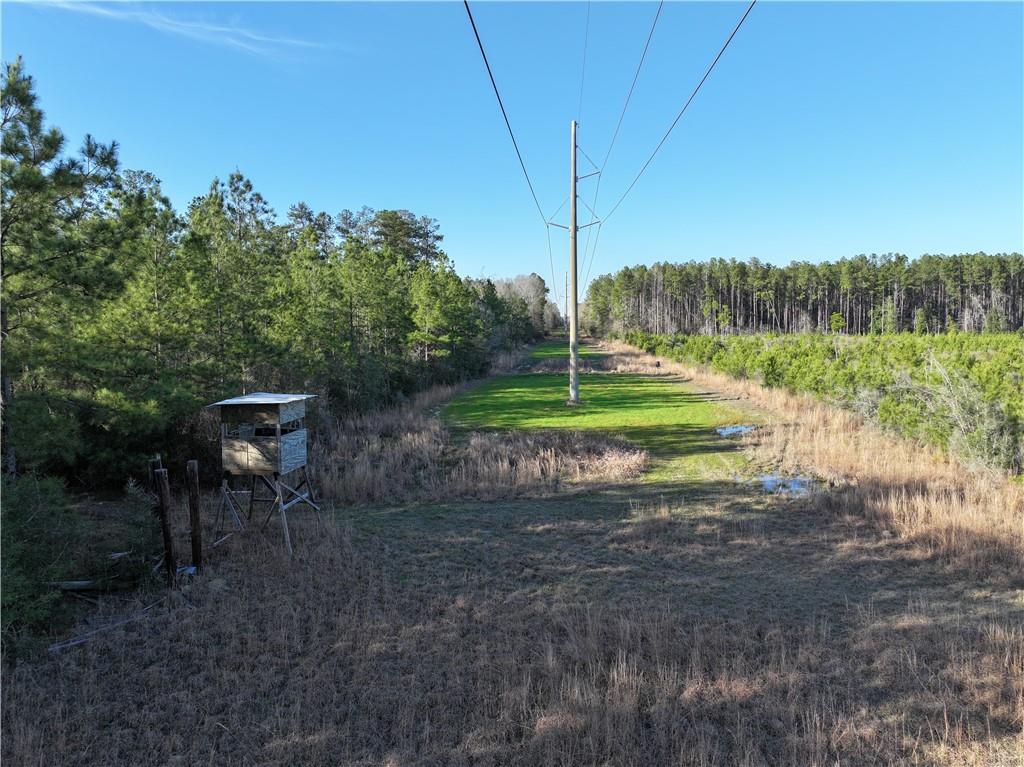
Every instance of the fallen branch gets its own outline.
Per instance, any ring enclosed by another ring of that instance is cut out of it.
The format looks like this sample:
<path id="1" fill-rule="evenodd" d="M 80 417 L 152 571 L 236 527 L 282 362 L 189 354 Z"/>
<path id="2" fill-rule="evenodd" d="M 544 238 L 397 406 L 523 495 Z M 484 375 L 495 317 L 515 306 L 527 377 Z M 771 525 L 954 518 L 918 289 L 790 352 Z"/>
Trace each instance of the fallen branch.
<path id="1" fill-rule="evenodd" d="M 52 644 L 48 647 L 48 651 L 52 654 L 77 645 L 83 644 L 88 641 L 96 635 L 103 632 L 129 623 L 144 617 L 147 612 L 164 601 L 167 597 L 163 597 L 135 614 L 64 641 Z"/>
<path id="2" fill-rule="evenodd" d="M 46 584 L 67 591 L 73 591 L 94 590 L 100 587 L 95 580 L 68 580 L 70 581 L 49 582 Z"/>
<path id="3" fill-rule="evenodd" d="M 89 591 L 94 592 L 107 592 L 132 589 L 135 585 L 132 581 L 125 579 L 103 578 L 99 579 L 90 579 L 49 582 L 46 584 L 64 591 L 73 592 Z"/>

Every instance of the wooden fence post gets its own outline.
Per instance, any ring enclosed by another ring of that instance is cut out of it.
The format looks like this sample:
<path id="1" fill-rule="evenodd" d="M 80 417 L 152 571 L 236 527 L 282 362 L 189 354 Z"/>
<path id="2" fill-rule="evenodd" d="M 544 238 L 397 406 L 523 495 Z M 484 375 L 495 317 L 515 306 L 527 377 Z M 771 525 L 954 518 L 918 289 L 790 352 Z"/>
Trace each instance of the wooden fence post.
<path id="1" fill-rule="evenodd" d="M 190 459 L 187 463 L 187 475 L 190 530 L 192 554 L 192 563 L 199 573 L 202 569 L 202 536 L 200 512 L 200 499 L 198 461 Z"/>
<path id="2" fill-rule="evenodd" d="M 175 583 L 177 570 L 169 522 L 170 496 L 168 473 L 166 469 L 158 469 L 154 472 L 159 489 L 158 496 L 158 510 L 163 538 L 165 567 L 167 574 L 168 586 L 173 588 Z"/>
<path id="3" fill-rule="evenodd" d="M 156 457 L 149 461 L 149 474 L 151 489 L 154 495 L 159 497 L 159 484 L 156 473 L 159 470 L 163 468 L 160 456 L 157 453 Z"/>

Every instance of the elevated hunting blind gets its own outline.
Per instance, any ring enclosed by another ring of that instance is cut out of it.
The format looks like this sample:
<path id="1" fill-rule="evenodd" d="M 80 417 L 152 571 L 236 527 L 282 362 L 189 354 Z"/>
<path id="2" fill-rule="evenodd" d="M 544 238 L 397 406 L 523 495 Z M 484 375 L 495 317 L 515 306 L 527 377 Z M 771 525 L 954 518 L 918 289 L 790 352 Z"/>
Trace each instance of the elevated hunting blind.
<path id="1" fill-rule="evenodd" d="M 307 431 L 305 427 L 306 401 L 316 395 L 258 392 L 222 400 L 207 407 L 219 407 L 223 477 L 220 514 L 229 511 L 240 530 L 244 525 L 241 518 L 244 513 L 251 521 L 256 504 L 271 504 L 263 524 L 264 529 L 275 510 L 280 511 L 285 542 L 290 554 L 292 549 L 286 514 L 287 509 L 299 503 L 305 503 L 317 511 L 318 519 L 320 510 L 314 499 L 306 465 Z M 232 487 L 234 477 L 249 477 L 248 489 Z M 260 497 L 257 488 L 267 488 L 273 495 Z M 243 510 L 242 501 L 246 501 L 248 508 Z M 284 482 L 286 476 L 295 476 Z"/>

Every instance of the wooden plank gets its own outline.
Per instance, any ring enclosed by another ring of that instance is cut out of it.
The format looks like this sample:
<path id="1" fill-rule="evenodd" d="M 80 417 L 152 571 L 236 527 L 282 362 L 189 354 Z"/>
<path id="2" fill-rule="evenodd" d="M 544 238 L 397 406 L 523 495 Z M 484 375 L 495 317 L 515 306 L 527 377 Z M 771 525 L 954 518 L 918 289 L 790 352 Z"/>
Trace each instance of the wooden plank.
<path id="1" fill-rule="evenodd" d="M 233 474 L 249 474 L 249 444 L 247 440 L 237 438 L 225 437 L 222 440 L 222 461 L 223 471 Z"/>
<path id="2" fill-rule="evenodd" d="M 306 465 L 306 454 L 307 432 L 304 428 L 289 433 L 282 436 L 280 450 L 280 474 L 286 474 Z"/>
<path id="3" fill-rule="evenodd" d="M 295 496 L 294 501 L 289 501 L 289 505 L 293 505 L 293 502 L 304 502 L 319 512 L 319 507 L 312 499 L 312 494 L 310 488 L 305 491 L 300 491 L 299 488 L 293 488 L 283 482 L 280 482 L 281 486 L 293 496 Z"/>
<path id="4" fill-rule="evenodd" d="M 310 502 L 307 494 L 303 493 L 297 495 L 283 504 L 282 508 L 286 510 L 299 503 L 305 503 L 312 506 Z"/>
<path id="5" fill-rule="evenodd" d="M 211 544 L 211 548 L 215 548 L 221 545 L 230 539 L 235 533 L 228 533 L 223 536 Z"/>
<path id="6" fill-rule="evenodd" d="M 230 513 L 236 524 L 237 529 L 241 530 L 245 528 L 240 516 L 241 509 L 234 492 L 230 489 L 228 477 L 223 477 L 221 487 L 221 500 L 217 515 L 218 535 L 222 529 L 220 525 L 223 520 L 225 511 Z"/>
<path id="7" fill-rule="evenodd" d="M 187 463 L 188 497 L 192 559 L 192 563 L 198 571 L 202 572 L 202 535 L 200 511 L 200 496 L 198 462 L 190 459 Z"/>
<path id="8" fill-rule="evenodd" d="M 272 474 L 278 471 L 278 466 L 280 447 L 277 437 L 256 437 L 248 442 L 248 465 L 247 472 L 257 474 Z"/>
<path id="9" fill-rule="evenodd" d="M 306 409 L 304 399 L 280 405 L 280 410 L 279 423 L 285 424 L 304 418 Z"/>
<path id="10" fill-rule="evenodd" d="M 283 529 L 284 541 L 290 558 L 293 554 L 293 551 L 290 536 L 286 513 L 286 508 L 283 502 L 283 495 L 281 486 L 279 481 L 275 481 L 276 489 L 276 499 L 278 504 Z"/>
<path id="11" fill-rule="evenodd" d="M 303 476 L 303 481 L 298 487 L 301 487 L 303 483 L 308 487 L 308 491 L 311 501 L 316 505 L 316 496 L 308 471 L 308 469 L 305 465 L 302 472 Z M 319 506 L 315 507 L 319 510 Z"/>

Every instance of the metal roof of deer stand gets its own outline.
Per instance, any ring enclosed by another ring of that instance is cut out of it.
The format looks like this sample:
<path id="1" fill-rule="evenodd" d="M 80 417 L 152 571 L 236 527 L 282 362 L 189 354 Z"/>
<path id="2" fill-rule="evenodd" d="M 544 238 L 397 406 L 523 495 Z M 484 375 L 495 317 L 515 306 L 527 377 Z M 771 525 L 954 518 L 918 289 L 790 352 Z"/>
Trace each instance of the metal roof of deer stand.
<path id="1" fill-rule="evenodd" d="M 232 516 L 238 529 L 244 529 L 243 515 L 250 523 L 258 505 L 270 505 L 260 529 L 265 529 L 275 511 L 280 513 L 285 544 L 290 555 L 292 548 L 286 512 L 296 504 L 305 503 L 316 511 L 320 524 L 320 509 L 315 499 L 306 464 L 307 431 L 305 427 L 306 401 L 317 395 L 257 392 L 223 400 L 206 407 L 219 407 L 221 426 L 222 490 L 218 518 L 222 521 L 226 511 Z M 257 491 L 269 490 L 270 495 L 264 497 Z M 244 477 L 248 477 L 247 488 L 237 486 L 245 483 Z"/>

